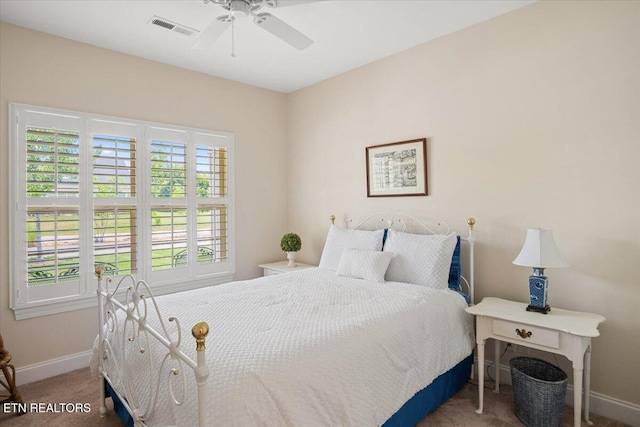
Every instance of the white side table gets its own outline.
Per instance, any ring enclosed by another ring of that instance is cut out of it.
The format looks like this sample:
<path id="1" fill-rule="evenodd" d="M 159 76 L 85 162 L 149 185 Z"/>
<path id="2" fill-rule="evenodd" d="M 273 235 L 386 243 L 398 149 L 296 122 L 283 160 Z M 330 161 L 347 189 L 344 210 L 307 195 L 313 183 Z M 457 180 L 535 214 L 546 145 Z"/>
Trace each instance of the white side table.
<path id="1" fill-rule="evenodd" d="M 308 268 L 316 267 L 317 266 L 305 264 L 297 262 L 295 267 L 287 267 L 288 261 L 282 261 L 278 262 L 264 264 L 260 264 L 259 267 L 263 268 L 263 276 L 266 276 L 280 274 L 296 271 Z"/>
<path id="2" fill-rule="evenodd" d="M 590 365 L 591 338 L 599 336 L 598 325 L 605 321 L 605 317 L 595 314 L 571 311 L 554 308 L 547 314 L 526 311 L 527 304 L 496 298 L 484 298 L 481 303 L 468 307 L 466 311 L 476 316 L 476 340 L 478 351 L 479 408 L 475 411 L 481 415 L 483 411 L 484 383 L 484 351 L 486 338 L 494 339 L 496 359 L 500 356 L 500 340 L 527 347 L 564 355 L 572 362 L 574 385 L 574 427 L 580 427 L 581 421 L 583 378 L 584 373 L 584 419 L 590 426 L 589 413 Z M 496 380 L 495 391 L 499 392 L 499 360 L 496 360 Z"/>

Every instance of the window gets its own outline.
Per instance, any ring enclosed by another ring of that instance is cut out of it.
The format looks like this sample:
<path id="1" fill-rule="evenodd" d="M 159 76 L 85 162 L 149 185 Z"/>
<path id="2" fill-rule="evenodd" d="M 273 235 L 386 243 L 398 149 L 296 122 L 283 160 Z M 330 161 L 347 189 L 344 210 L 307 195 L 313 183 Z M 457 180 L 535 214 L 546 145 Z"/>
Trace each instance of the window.
<path id="1" fill-rule="evenodd" d="M 233 138 L 231 134 L 121 119 L 15 104 L 10 104 L 10 123 L 16 124 L 10 131 L 11 179 L 10 190 L 11 212 L 11 266 L 12 306 L 18 319 L 95 305 L 95 266 L 103 265 L 108 276 L 134 274 L 137 279 L 145 279 L 157 294 L 209 285 L 231 280 L 235 269 L 233 234 L 232 172 Z"/>

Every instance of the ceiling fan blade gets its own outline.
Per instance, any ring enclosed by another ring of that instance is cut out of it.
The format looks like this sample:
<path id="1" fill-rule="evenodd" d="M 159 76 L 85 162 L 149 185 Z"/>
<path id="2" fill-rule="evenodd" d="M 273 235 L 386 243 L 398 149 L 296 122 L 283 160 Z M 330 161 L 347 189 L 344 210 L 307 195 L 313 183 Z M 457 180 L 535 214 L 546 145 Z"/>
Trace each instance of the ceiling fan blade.
<path id="1" fill-rule="evenodd" d="M 268 13 L 263 13 L 255 15 L 254 20 L 255 24 L 298 49 L 302 50 L 313 44 L 313 40 L 312 40 L 300 32 L 276 17 Z"/>
<path id="2" fill-rule="evenodd" d="M 209 48 L 222 34 L 229 26 L 233 20 L 231 16 L 225 15 L 217 18 L 206 28 L 202 32 L 192 47 L 194 49 L 202 49 Z"/>

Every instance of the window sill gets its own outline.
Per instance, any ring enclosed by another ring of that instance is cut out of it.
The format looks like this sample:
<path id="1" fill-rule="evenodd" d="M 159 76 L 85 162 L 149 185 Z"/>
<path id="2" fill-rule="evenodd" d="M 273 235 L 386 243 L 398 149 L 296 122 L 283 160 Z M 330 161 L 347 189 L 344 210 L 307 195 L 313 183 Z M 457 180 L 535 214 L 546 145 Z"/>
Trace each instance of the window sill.
<path id="1" fill-rule="evenodd" d="M 57 301 L 21 307 L 13 307 L 14 315 L 16 320 L 20 320 L 61 313 L 89 308 L 97 307 L 98 300 L 96 295 L 93 293 L 89 295 L 80 296 L 62 301 Z M 225 283 L 233 280 L 233 274 L 223 274 L 185 283 L 183 282 L 170 284 L 166 284 L 152 288 L 153 296 L 158 296 L 173 293 Z"/>

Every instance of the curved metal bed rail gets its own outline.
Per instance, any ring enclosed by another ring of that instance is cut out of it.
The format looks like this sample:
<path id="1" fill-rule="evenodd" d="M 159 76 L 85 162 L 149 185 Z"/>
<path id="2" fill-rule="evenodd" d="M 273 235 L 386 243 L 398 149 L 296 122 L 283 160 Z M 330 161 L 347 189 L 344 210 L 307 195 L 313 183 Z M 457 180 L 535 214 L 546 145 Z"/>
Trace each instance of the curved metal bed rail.
<path id="1" fill-rule="evenodd" d="M 155 409 L 162 391 L 160 385 L 162 376 L 167 375 L 168 392 L 174 404 L 181 405 L 184 399 L 187 387 L 185 373 L 185 366 L 193 370 L 198 388 L 199 414 L 199 426 L 204 427 L 207 423 L 205 410 L 206 406 L 206 383 L 209 373 L 205 359 L 205 340 L 210 327 L 204 322 L 200 322 L 193 326 L 192 333 L 196 341 L 197 360 L 194 361 L 182 351 L 182 334 L 179 320 L 173 316 L 167 319 L 173 327 L 171 333 L 165 323 L 148 284 L 142 280 L 137 281 L 131 274 L 120 279 L 114 290 L 110 291 L 108 284 L 113 279 L 104 280 L 104 267 L 100 265 L 95 269 L 98 279 L 100 364 L 99 369 L 101 380 L 100 411 L 101 417 L 106 414 L 104 381 L 108 382 L 113 390 L 118 394 L 122 404 L 132 417 L 135 426 L 145 426 Z M 126 362 L 132 348 L 140 355 L 147 357 L 147 369 L 146 376 L 149 380 L 147 391 L 142 392 L 133 386 L 126 371 Z M 147 351 L 152 340 L 159 342 L 166 350 L 158 366 L 151 351 Z M 115 347 L 106 337 L 107 333 L 112 333 L 117 330 L 122 330 L 122 337 Z M 159 331 L 152 327 L 148 322 L 149 315 L 155 315 L 160 325 Z M 116 299 L 116 293 L 128 283 L 123 303 Z M 119 309 L 125 314 L 124 321 L 116 315 Z M 180 379 L 179 388 L 175 390 L 174 385 L 175 379 Z"/>

